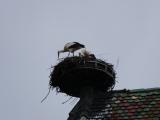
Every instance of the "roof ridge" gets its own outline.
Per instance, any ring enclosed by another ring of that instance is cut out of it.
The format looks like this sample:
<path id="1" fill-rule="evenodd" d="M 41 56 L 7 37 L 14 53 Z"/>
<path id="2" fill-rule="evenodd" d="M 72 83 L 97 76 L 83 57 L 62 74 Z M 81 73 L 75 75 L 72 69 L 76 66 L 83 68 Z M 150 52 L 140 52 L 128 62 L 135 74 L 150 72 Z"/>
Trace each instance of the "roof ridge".
<path id="1" fill-rule="evenodd" d="M 156 87 L 154 88 L 148 88 L 134 89 L 131 90 L 129 89 L 115 90 L 111 91 L 117 93 L 125 92 L 129 92 L 133 93 L 140 92 L 153 91 L 158 91 L 156 90 L 160 91 L 160 87 Z"/>

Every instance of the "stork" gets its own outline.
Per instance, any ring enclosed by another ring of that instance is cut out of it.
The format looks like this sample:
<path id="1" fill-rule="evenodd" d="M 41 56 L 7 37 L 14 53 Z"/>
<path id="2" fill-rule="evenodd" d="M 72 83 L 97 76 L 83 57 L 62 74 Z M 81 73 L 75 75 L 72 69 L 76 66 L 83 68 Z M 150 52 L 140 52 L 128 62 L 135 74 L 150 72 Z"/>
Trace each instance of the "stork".
<path id="1" fill-rule="evenodd" d="M 85 49 L 82 49 L 79 54 L 80 57 L 83 57 L 87 59 L 96 59 L 95 55 Z"/>
<path id="2" fill-rule="evenodd" d="M 68 42 L 70 43 L 66 43 L 63 50 L 58 51 L 58 59 L 60 54 L 60 53 L 69 52 L 68 55 L 69 57 L 70 53 L 72 53 L 74 57 L 74 53 L 77 49 L 78 50 L 82 48 L 86 48 L 85 47 L 84 45 L 77 42 Z"/>

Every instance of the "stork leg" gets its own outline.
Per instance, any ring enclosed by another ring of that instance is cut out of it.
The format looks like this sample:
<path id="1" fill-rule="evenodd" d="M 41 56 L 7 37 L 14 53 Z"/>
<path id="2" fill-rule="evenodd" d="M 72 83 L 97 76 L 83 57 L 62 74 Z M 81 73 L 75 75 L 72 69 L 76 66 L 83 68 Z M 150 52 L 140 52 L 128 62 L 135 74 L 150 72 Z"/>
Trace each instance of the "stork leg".
<path id="1" fill-rule="evenodd" d="M 70 53 L 69 51 L 68 56 L 69 58 Z"/>

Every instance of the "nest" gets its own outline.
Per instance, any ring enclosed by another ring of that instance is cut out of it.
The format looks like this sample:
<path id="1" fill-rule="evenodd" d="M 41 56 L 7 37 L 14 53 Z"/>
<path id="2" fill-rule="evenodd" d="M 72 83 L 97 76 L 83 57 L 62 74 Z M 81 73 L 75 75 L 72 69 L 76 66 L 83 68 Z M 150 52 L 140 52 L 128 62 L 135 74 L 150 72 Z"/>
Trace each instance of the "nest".
<path id="1" fill-rule="evenodd" d="M 50 87 L 55 88 L 56 88 L 57 92 L 62 92 L 67 94 L 71 96 L 79 97 L 80 95 L 81 88 L 85 87 L 86 86 L 90 86 L 103 91 L 107 91 L 112 90 L 115 84 L 115 78 L 116 74 L 113 68 L 113 65 L 105 62 L 105 61 L 99 59 L 93 58 L 88 58 L 75 56 L 73 57 L 68 57 L 62 60 L 56 65 L 54 66 L 52 71 L 50 75 L 50 79 L 49 83 Z"/>

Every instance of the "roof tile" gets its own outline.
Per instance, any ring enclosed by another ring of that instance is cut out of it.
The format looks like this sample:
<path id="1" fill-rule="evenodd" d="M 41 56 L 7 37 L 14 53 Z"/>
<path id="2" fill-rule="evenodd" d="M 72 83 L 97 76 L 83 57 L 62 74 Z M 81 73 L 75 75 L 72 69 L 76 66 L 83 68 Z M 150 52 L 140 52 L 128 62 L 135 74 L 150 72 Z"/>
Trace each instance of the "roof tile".
<path id="1" fill-rule="evenodd" d="M 121 91 L 123 92 L 116 92 L 112 93 L 114 94 L 112 98 L 110 100 L 106 99 L 104 100 L 106 101 L 110 101 L 111 105 L 112 106 L 108 105 L 107 104 L 106 108 L 112 107 L 112 113 L 107 112 L 104 114 L 111 114 L 111 118 L 118 120 L 121 119 L 141 119 L 149 117 L 153 118 L 155 117 L 159 117 L 160 119 L 160 113 L 159 109 L 160 103 L 160 89 L 150 89 L 152 90 L 146 89 L 142 89 L 144 90 L 131 91 L 127 92 Z M 99 104 L 101 104 L 100 102 Z"/>
<path id="2" fill-rule="evenodd" d="M 93 120 L 97 119 L 98 120 L 102 120 L 102 118 L 108 120 L 160 120 L 160 88 L 156 88 L 154 89 L 144 89 L 125 91 L 113 91 L 108 97 L 108 94 L 94 94 L 96 95 L 91 107 L 90 110 L 89 120 Z"/>

